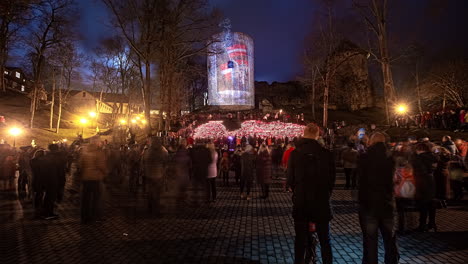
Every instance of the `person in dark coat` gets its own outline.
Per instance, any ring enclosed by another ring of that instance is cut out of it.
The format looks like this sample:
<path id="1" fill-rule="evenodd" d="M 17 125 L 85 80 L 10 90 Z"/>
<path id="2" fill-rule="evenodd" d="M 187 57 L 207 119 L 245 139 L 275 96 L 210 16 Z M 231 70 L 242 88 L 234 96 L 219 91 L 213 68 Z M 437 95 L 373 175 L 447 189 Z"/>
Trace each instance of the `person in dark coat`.
<path id="1" fill-rule="evenodd" d="M 334 186 L 335 178 L 335 166 L 333 154 L 319 144 L 319 127 L 314 124 L 310 124 L 305 128 L 303 138 L 297 142 L 297 148 L 291 152 L 287 168 L 287 182 L 293 192 L 293 215 L 296 234 L 295 241 L 295 264 L 308 263 L 315 260 L 315 249 L 314 240 L 308 231 L 316 231 L 321 247 L 322 260 L 324 264 L 332 263 L 332 251 L 330 242 L 329 223 L 332 219 L 332 211 L 330 200 Z M 315 226 L 315 230 L 309 228 Z"/>
<path id="2" fill-rule="evenodd" d="M 189 152 L 186 147 L 186 142 L 182 141 L 178 148 L 178 149 L 174 157 L 175 163 L 175 169 L 177 189 L 178 194 L 177 196 L 177 200 L 179 204 L 184 202 L 186 199 L 186 194 L 187 188 L 190 183 L 191 161 L 190 157 Z"/>
<path id="3" fill-rule="evenodd" d="M 442 141 L 442 147 L 446 148 L 452 155 L 454 155 L 458 153 L 458 150 L 455 144 L 452 140 L 450 136 L 443 136 Z"/>
<path id="4" fill-rule="evenodd" d="M 161 206 L 160 201 L 161 193 L 163 189 L 164 181 L 169 160 L 169 155 L 167 150 L 162 144 L 162 138 L 158 137 L 152 137 L 149 149 L 145 153 L 144 161 L 145 167 L 145 175 L 148 181 L 148 212 L 153 215 L 157 216 L 161 216 Z"/>
<path id="5" fill-rule="evenodd" d="M 451 154 L 446 148 L 440 147 L 435 150 L 438 157 L 437 167 L 434 172 L 434 178 L 436 193 L 436 198 L 444 201 L 448 199 L 449 187 L 449 170 L 448 170 L 450 159 L 451 161 Z"/>
<path id="6" fill-rule="evenodd" d="M 33 155 L 33 157 L 30 162 L 31 166 L 32 174 L 32 187 L 34 194 L 34 201 L 35 215 L 37 218 L 42 217 L 44 191 L 43 184 L 42 185 L 43 180 L 46 176 L 47 171 L 44 165 L 44 161 L 45 151 L 42 149 L 38 149 Z"/>
<path id="7" fill-rule="evenodd" d="M 198 205 L 201 200 L 200 193 L 206 186 L 206 181 L 208 174 L 208 166 L 212 163 L 211 152 L 206 146 L 204 142 L 200 140 L 196 140 L 195 145 L 191 150 L 190 154 L 191 158 L 192 168 L 192 184 L 194 189 L 193 196 L 194 194 L 193 201 L 194 205 Z"/>
<path id="8" fill-rule="evenodd" d="M 395 234 L 393 230 L 394 224 L 394 188 L 393 179 L 395 167 L 395 163 L 391 154 L 387 149 L 385 144 L 386 138 L 382 133 L 376 132 L 369 138 L 369 147 L 366 153 L 361 154 L 358 163 L 359 191 L 359 218 L 363 236 L 363 264 L 374 264 L 378 263 L 378 230 L 382 234 L 385 250 L 385 264 L 394 264 L 398 263 L 399 257 Z"/>
<path id="9" fill-rule="evenodd" d="M 235 180 L 236 184 L 238 184 L 241 176 L 241 157 L 243 153 L 240 145 L 238 145 L 235 152 L 232 155 L 231 159 L 232 169 L 234 170 L 235 174 Z"/>
<path id="10" fill-rule="evenodd" d="M 240 185 L 241 199 L 251 200 L 250 192 L 254 177 L 256 164 L 256 156 L 253 149 L 252 145 L 247 145 L 244 152 L 241 157 L 241 172 Z M 244 188 L 247 191 L 244 194 Z"/>
<path id="11" fill-rule="evenodd" d="M 259 149 L 257 159 L 256 168 L 256 172 L 257 182 L 261 187 L 262 194 L 261 198 L 264 199 L 268 198 L 269 192 L 269 186 L 271 182 L 272 176 L 272 162 L 269 150 L 265 144 L 262 144 Z"/>
<path id="12" fill-rule="evenodd" d="M 430 229 L 436 230 L 435 215 L 436 212 L 432 202 L 436 195 L 436 190 L 434 178 L 434 171 L 437 165 L 438 160 L 426 144 L 418 144 L 415 149 L 415 153 L 411 159 L 411 163 L 415 180 L 416 193 L 415 194 L 415 200 L 420 213 L 419 220 L 419 231 L 426 231 Z M 427 219 L 429 215 L 429 225 L 427 225 Z"/>
<path id="13" fill-rule="evenodd" d="M 44 170 L 46 170 L 42 174 L 43 178 L 41 180 L 42 185 L 45 192 L 43 203 L 44 211 L 44 218 L 48 220 L 51 219 L 55 219 L 59 216 L 54 213 L 54 209 L 55 203 L 57 199 L 61 200 L 65 183 L 66 175 L 66 157 L 63 153 L 59 151 L 59 146 L 56 144 L 50 144 L 48 148 L 49 148 L 49 152 L 44 156 L 43 162 Z"/>

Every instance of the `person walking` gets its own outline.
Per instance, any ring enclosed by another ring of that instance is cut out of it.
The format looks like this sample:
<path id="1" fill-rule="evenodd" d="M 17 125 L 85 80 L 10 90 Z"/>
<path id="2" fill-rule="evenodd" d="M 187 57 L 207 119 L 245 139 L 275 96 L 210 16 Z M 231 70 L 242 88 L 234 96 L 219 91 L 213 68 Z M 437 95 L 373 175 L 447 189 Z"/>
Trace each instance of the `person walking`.
<path id="1" fill-rule="evenodd" d="M 216 179 L 218 172 L 217 166 L 218 158 L 218 154 L 213 143 L 208 143 L 207 147 L 210 152 L 211 157 L 211 161 L 209 165 L 208 164 L 207 185 L 207 201 L 210 202 L 215 202 L 216 200 Z"/>
<path id="2" fill-rule="evenodd" d="M 269 195 L 269 185 L 271 184 L 272 176 L 272 161 L 269 149 L 264 143 L 259 147 L 256 165 L 256 171 L 257 183 L 260 185 L 262 194 L 260 198 L 267 199 Z"/>
<path id="3" fill-rule="evenodd" d="M 231 163 L 232 165 L 232 169 L 234 170 L 235 174 L 235 180 L 236 184 L 239 184 L 239 181 L 241 177 L 241 157 L 243 153 L 240 145 L 239 144 L 236 148 L 236 150 L 232 155 Z"/>
<path id="4" fill-rule="evenodd" d="M 346 178 L 346 183 L 345 188 L 348 189 L 350 188 L 355 189 L 356 187 L 356 179 L 357 175 L 356 172 L 357 166 L 358 152 L 355 148 L 355 144 L 353 142 L 349 142 L 351 143 L 348 143 L 348 147 L 344 150 L 343 151 L 341 155 L 342 163 L 343 165 Z"/>
<path id="5" fill-rule="evenodd" d="M 256 159 L 252 145 L 247 145 L 244 152 L 241 157 L 241 172 L 240 185 L 241 199 L 251 200 L 250 193 L 252 184 L 255 171 Z M 244 194 L 244 190 L 246 191 Z"/>
<path id="6" fill-rule="evenodd" d="M 287 171 L 287 182 L 293 192 L 292 200 L 293 202 L 293 216 L 296 235 L 295 240 L 295 264 L 303 264 L 312 261 L 315 263 L 315 247 L 314 240 L 311 236 L 310 231 L 316 231 L 321 247 L 322 260 L 324 264 L 329 264 L 333 262 L 330 234 L 330 226 L 329 224 L 333 217 L 330 201 L 335 181 L 335 165 L 333 153 L 321 146 L 317 140 L 319 139 L 319 127 L 314 124 L 310 124 L 305 127 L 303 138 L 298 141 L 296 150 L 292 151 L 288 162 Z"/>
<path id="7" fill-rule="evenodd" d="M 205 186 L 208 173 L 208 167 L 212 160 L 211 152 L 207 148 L 203 141 L 198 138 L 195 142 L 195 146 L 192 148 L 190 153 L 192 164 L 192 182 L 193 188 L 192 199 L 193 205 L 198 206 L 201 200 L 201 198 L 199 194 Z"/>
<path id="8" fill-rule="evenodd" d="M 49 220 L 58 218 L 58 215 L 54 213 L 54 209 L 56 200 L 61 198 L 61 193 L 64 187 L 66 178 L 66 157 L 63 153 L 59 151 L 59 146 L 56 144 L 49 144 L 49 151 L 42 160 L 43 170 L 41 182 L 42 182 L 43 189 L 45 192 L 44 201 L 43 199 L 44 216 L 43 214 L 44 219 Z"/>
<path id="9" fill-rule="evenodd" d="M 33 157 L 30 162 L 31 166 L 32 174 L 32 186 L 34 195 L 34 199 L 33 203 L 35 211 L 35 217 L 38 218 L 43 217 L 43 208 L 44 188 L 43 183 L 45 176 L 46 178 L 47 171 L 44 165 L 45 150 L 39 149 L 34 152 Z"/>
<path id="10" fill-rule="evenodd" d="M 223 180 L 223 185 L 225 186 L 229 186 L 229 173 L 230 167 L 229 154 L 227 151 L 223 153 L 222 158 L 220 163 L 220 167 Z"/>
<path id="11" fill-rule="evenodd" d="M 436 190 L 434 178 L 434 172 L 438 161 L 427 145 L 421 143 L 415 146 L 415 152 L 411 159 L 415 181 L 416 192 L 415 197 L 416 204 L 419 211 L 419 224 L 418 231 L 427 231 L 431 229 L 437 230 L 435 219 L 436 210 L 433 205 L 433 200 L 436 196 Z M 427 219 L 429 216 L 429 222 L 427 225 Z"/>
<path id="12" fill-rule="evenodd" d="M 101 193 L 101 184 L 104 178 L 107 174 L 108 169 L 106 165 L 105 155 L 99 146 L 99 137 L 92 137 L 88 145 L 83 148 L 80 156 L 79 165 L 82 183 L 81 212 L 81 224 L 87 224 L 96 221 L 101 217 L 100 213 Z"/>
<path id="13" fill-rule="evenodd" d="M 186 199 L 186 195 L 187 189 L 190 183 L 190 174 L 192 166 L 190 156 L 186 146 L 187 142 L 184 139 L 179 146 L 174 158 L 177 189 L 177 200 L 178 204 L 185 203 Z"/>
<path id="14" fill-rule="evenodd" d="M 164 184 L 164 178 L 166 174 L 167 164 L 169 160 L 169 155 L 167 150 L 162 144 L 162 138 L 158 137 L 152 137 L 150 143 L 149 149 L 145 153 L 144 159 L 145 169 L 145 175 L 148 182 L 147 184 L 148 192 L 147 208 L 149 213 L 155 216 L 161 216 L 161 208 L 160 199 Z"/>
<path id="15" fill-rule="evenodd" d="M 394 229 L 394 195 L 393 176 L 394 178 L 395 163 L 391 154 L 385 145 L 386 141 L 385 135 L 378 131 L 370 136 L 367 152 L 362 154 L 358 161 L 359 191 L 359 219 L 363 237 L 363 264 L 374 264 L 378 263 L 378 230 L 382 235 L 385 251 L 384 264 L 396 264 L 399 260 L 399 256 Z"/>

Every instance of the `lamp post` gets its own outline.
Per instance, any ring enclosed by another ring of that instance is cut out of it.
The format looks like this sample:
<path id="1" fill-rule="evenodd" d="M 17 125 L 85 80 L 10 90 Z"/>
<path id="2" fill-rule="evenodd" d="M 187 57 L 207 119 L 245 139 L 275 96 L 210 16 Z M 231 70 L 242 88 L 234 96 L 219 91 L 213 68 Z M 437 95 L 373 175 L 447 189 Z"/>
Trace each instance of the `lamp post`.
<path id="1" fill-rule="evenodd" d="M 81 118 L 80 121 L 80 123 L 82 127 L 82 131 L 81 136 L 84 137 L 84 127 L 88 122 L 89 121 L 85 118 Z"/>
<path id="2" fill-rule="evenodd" d="M 13 136 L 13 147 L 15 147 L 16 143 L 16 137 L 22 133 L 22 130 L 20 128 L 14 127 L 10 129 L 9 132 L 10 135 Z"/>

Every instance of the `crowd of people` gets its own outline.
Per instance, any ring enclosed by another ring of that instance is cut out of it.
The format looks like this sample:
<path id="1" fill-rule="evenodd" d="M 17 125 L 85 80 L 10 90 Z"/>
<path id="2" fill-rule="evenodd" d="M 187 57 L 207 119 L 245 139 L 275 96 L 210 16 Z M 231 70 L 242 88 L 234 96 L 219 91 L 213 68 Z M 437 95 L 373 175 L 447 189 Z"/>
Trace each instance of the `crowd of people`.
<path id="1" fill-rule="evenodd" d="M 0 145 L 0 179 L 3 183 L 3 188 L 15 188 L 15 174 L 19 174 L 17 188 L 23 199 L 32 199 L 36 217 L 49 220 L 58 218 L 55 205 L 63 199 L 66 181 L 76 177 L 81 185 L 81 223 L 86 224 L 99 222 L 103 217 L 100 205 L 103 182 L 128 186 L 129 193 L 137 193 L 141 188 L 146 194 L 148 213 L 156 217 L 162 216 L 161 194 L 170 189 L 176 193 L 177 206 L 199 206 L 204 203 L 214 203 L 218 200 L 217 189 L 220 185 L 238 189 L 239 197 L 247 201 L 252 199 L 252 187 L 259 185 L 261 199 L 268 199 L 273 178 L 283 182 L 283 191 L 292 193 L 294 226 L 296 231 L 295 246 L 295 263 L 317 263 L 315 248 L 317 241 L 321 244 L 322 263 L 332 263 L 333 255 L 330 243 L 330 222 L 333 218 L 331 195 L 335 187 L 336 161 L 343 165 L 346 178 L 345 188 L 355 191 L 359 207 L 359 219 L 363 236 L 363 263 L 377 263 L 378 231 L 382 234 L 385 250 L 385 263 L 398 263 L 399 256 L 394 227 L 394 209 L 398 214 L 398 230 L 402 235 L 406 232 L 405 211 L 412 206 L 420 212 L 418 232 L 437 231 L 436 218 L 436 209 L 444 207 L 449 199 L 462 200 L 466 168 L 465 163 L 468 150 L 468 143 L 461 139 L 454 140 L 444 135 L 441 146 L 433 144 L 427 137 L 419 140 L 412 138 L 405 142 L 390 142 L 386 134 L 375 132 L 369 136 L 351 136 L 344 148 L 332 147 L 324 142 L 319 126 L 310 124 L 305 127 L 304 134 L 301 138 L 271 141 L 252 138 L 236 140 L 234 145 L 227 139 L 204 139 L 151 137 L 143 144 L 115 145 L 96 137 L 75 142 L 69 146 L 63 143 L 50 144 L 47 150 L 35 146 L 23 147 L 17 150 L 6 144 Z"/>
<path id="2" fill-rule="evenodd" d="M 435 129 L 448 130 L 457 132 L 460 131 L 464 131 L 468 129 L 468 111 L 465 109 L 452 109 L 450 110 L 445 110 L 429 112 L 429 111 L 412 115 L 402 115 L 398 116 L 395 120 L 395 125 L 398 127 L 409 127 L 413 126 L 426 129 Z"/>

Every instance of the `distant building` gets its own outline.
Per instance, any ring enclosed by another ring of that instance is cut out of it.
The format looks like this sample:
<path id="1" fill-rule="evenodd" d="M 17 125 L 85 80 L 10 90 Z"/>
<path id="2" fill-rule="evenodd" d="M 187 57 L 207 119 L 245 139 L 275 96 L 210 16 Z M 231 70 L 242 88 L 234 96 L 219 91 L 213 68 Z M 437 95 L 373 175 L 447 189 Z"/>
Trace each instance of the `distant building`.
<path id="1" fill-rule="evenodd" d="M 29 80 L 26 76 L 22 69 L 17 67 L 5 67 L 4 74 L 5 87 L 8 89 L 19 92 L 27 94 L 28 93 L 32 90 L 32 81 Z"/>
<path id="2" fill-rule="evenodd" d="M 67 103 L 73 110 L 81 113 L 85 113 L 91 111 L 98 111 L 99 113 L 112 114 L 122 114 L 135 113 L 140 113 L 140 106 L 135 106 L 129 107 L 129 101 L 128 96 L 122 94 L 108 93 L 102 93 L 102 101 L 100 92 L 94 92 L 83 90 L 71 90 Z"/>

